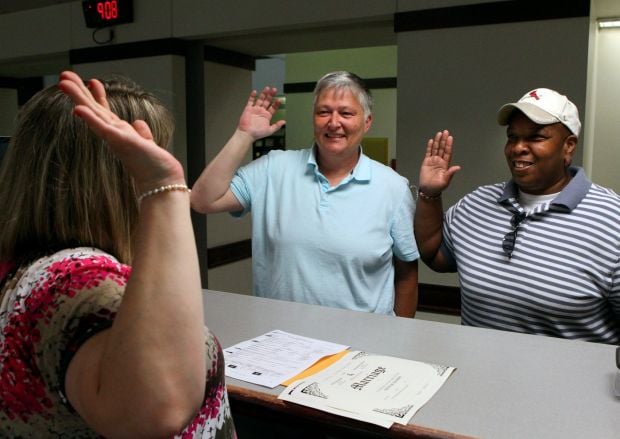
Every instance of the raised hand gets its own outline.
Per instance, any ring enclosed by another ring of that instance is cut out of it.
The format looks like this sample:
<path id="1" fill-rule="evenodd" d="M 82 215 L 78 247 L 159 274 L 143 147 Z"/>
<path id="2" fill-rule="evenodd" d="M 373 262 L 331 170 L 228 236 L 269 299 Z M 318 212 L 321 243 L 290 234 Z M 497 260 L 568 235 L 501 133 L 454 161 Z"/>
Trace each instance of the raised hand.
<path id="1" fill-rule="evenodd" d="M 276 88 L 265 87 L 259 95 L 255 90 L 251 92 L 247 103 L 240 118 L 238 129 L 248 134 L 255 140 L 272 135 L 284 125 L 286 121 L 282 120 L 272 124 L 271 120 L 274 114 L 280 106 L 280 101 L 275 98 L 276 92 Z"/>
<path id="2" fill-rule="evenodd" d="M 138 120 L 130 124 L 117 116 L 110 109 L 103 84 L 96 79 L 90 80 L 87 87 L 78 74 L 70 71 L 61 72 L 58 88 L 73 100 L 76 106 L 74 112 L 76 116 L 84 120 L 96 135 L 105 140 L 111 150 L 121 161 L 133 177 L 140 192 L 145 191 L 168 184 L 178 184 L 185 183 L 183 168 L 176 158 L 167 151 L 155 143 L 149 127 L 144 121 Z"/>
<path id="3" fill-rule="evenodd" d="M 432 197 L 438 196 L 441 192 L 447 188 L 454 174 L 460 170 L 460 166 L 450 166 L 452 152 L 453 138 L 447 129 L 436 133 L 435 137 L 428 140 L 425 157 L 422 163 L 419 178 L 419 190 L 427 196 Z"/>

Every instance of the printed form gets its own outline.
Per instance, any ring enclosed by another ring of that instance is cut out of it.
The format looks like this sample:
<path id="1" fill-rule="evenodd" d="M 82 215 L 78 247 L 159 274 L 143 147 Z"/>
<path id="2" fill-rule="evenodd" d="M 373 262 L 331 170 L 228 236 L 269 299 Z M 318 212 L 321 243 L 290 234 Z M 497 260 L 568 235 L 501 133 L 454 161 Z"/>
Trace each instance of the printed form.
<path id="1" fill-rule="evenodd" d="M 279 330 L 274 330 L 250 340 L 244 341 L 223 350 L 226 367 L 226 376 L 271 388 L 275 387 L 300 373 L 324 357 L 332 355 L 346 350 L 348 346 L 319 340 L 289 333 Z"/>

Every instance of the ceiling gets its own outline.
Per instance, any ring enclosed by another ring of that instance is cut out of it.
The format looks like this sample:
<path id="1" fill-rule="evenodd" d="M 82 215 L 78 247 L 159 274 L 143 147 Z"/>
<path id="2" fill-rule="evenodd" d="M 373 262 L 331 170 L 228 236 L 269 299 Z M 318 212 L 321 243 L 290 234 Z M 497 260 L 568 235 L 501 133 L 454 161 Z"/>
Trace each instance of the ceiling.
<path id="1" fill-rule="evenodd" d="M 25 61 L 17 63 L 12 60 L 7 63 L 0 63 L 0 77 L 13 77 L 15 78 L 37 76 L 43 76 L 60 71 L 69 65 L 68 54 L 38 56 L 36 60 Z M 40 8 L 65 3 L 69 3 L 78 0 L 0 0 L 0 15 L 3 14 Z"/>
<path id="2" fill-rule="evenodd" d="M 258 34 L 218 37 L 212 35 L 209 39 L 208 44 L 214 46 L 256 56 L 303 51 L 357 47 L 362 47 L 370 45 L 390 45 L 395 44 L 395 35 L 391 16 L 383 20 L 370 23 L 351 23 L 347 25 L 347 32 L 342 32 L 342 27 L 301 29 L 297 28 L 286 37 L 282 39 L 282 30 Z M 37 56 L 36 60 L 23 60 L 17 63 L 13 60 L 5 63 L 0 61 L 0 77 L 17 77 L 44 76 L 58 71 L 65 68 L 69 65 L 68 53 Z M 81 0 L 0 0 L 0 15 L 61 4 L 77 2 Z"/>
<path id="3" fill-rule="evenodd" d="M 76 0 L 2 0 L 0 3 L 0 14 L 8 13 L 31 9 L 39 8 L 43 7 L 50 6 L 62 3 L 68 3 Z"/>

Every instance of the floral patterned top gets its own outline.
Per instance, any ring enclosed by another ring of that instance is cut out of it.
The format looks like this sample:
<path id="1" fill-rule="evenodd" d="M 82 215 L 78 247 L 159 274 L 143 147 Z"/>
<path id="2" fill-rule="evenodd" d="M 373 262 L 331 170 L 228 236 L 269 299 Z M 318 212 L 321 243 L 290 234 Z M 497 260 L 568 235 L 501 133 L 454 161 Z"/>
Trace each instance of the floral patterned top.
<path id="1" fill-rule="evenodd" d="M 93 248 L 66 249 L 39 259 L 25 267 L 14 267 L 6 263 L 0 265 L 0 437 L 25 438 L 53 438 L 58 437 L 87 438 L 100 437 L 88 427 L 63 396 L 65 372 L 73 354 L 91 336 L 111 325 L 122 298 L 132 268 L 120 263 L 107 253 Z M 224 359 L 218 340 L 205 328 L 208 360 L 207 388 L 202 408 L 190 424 L 176 438 L 235 438 L 236 434 L 230 411 L 224 380 Z"/>

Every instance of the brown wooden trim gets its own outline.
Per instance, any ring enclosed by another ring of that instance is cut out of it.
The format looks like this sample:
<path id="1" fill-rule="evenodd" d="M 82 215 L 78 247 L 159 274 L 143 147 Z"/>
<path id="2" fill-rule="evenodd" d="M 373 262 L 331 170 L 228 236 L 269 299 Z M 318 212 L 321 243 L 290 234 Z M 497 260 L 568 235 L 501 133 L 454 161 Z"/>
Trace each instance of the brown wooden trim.
<path id="1" fill-rule="evenodd" d="M 326 434 L 335 435 L 338 439 L 351 438 L 375 438 L 379 437 L 400 438 L 435 439 L 468 439 L 472 437 L 416 425 L 404 425 L 394 424 L 389 430 L 375 425 L 331 414 L 278 399 L 276 395 L 269 394 L 232 385 L 227 385 L 233 417 L 238 413 L 269 422 L 290 426 L 292 432 L 299 432 L 299 436 L 290 437 L 321 437 Z"/>
<path id="2" fill-rule="evenodd" d="M 69 51 L 69 61 L 70 65 L 136 58 L 166 55 L 175 55 L 184 56 L 187 48 L 187 42 L 183 40 L 175 38 L 166 38 L 164 39 L 150 40 L 131 43 L 117 44 L 112 44 L 103 46 L 78 49 L 73 49 Z"/>
<path id="3" fill-rule="evenodd" d="M 222 64 L 254 71 L 256 68 L 256 58 L 250 55 L 245 54 L 212 46 L 205 46 L 204 51 L 204 60 Z"/>
<path id="4" fill-rule="evenodd" d="M 43 77 L 30 77 L 24 78 L 4 77 L 0 77 L 0 88 L 17 89 L 18 106 L 20 106 L 27 102 L 32 96 L 44 88 L 44 84 Z"/>
<path id="5" fill-rule="evenodd" d="M 397 87 L 397 77 L 385 77 L 383 78 L 364 78 L 364 82 L 369 89 L 391 89 Z M 283 94 L 298 93 L 304 93 L 313 92 L 317 82 L 302 82 L 300 83 L 285 83 L 283 86 Z"/>
<path id="6" fill-rule="evenodd" d="M 590 13 L 590 0 L 585 0 L 514 0 L 510 1 L 504 1 L 421 10 L 396 13 L 394 19 L 394 32 L 402 32 L 469 26 L 555 19 L 581 17 L 588 17 Z"/>
<path id="7" fill-rule="evenodd" d="M 418 309 L 419 311 L 453 315 L 460 315 L 461 309 L 461 303 L 460 288 L 458 287 L 420 283 L 418 286 Z"/>
<path id="8" fill-rule="evenodd" d="M 209 248 L 207 257 L 209 269 L 251 258 L 252 254 L 252 248 L 251 239 L 248 239 L 240 241 Z"/>
<path id="9" fill-rule="evenodd" d="M 197 42 L 174 38 L 165 38 L 131 43 L 111 44 L 103 46 L 69 50 L 69 61 L 70 65 L 89 63 L 156 56 L 169 55 L 186 56 L 187 52 L 195 46 Z M 211 46 L 204 46 L 204 60 L 232 66 L 255 71 L 255 58 L 252 56 Z"/>
<path id="10" fill-rule="evenodd" d="M 21 80 L 20 78 L 8 77 L 0 76 L 0 88 L 13 88 L 15 89 L 19 87 Z"/>

